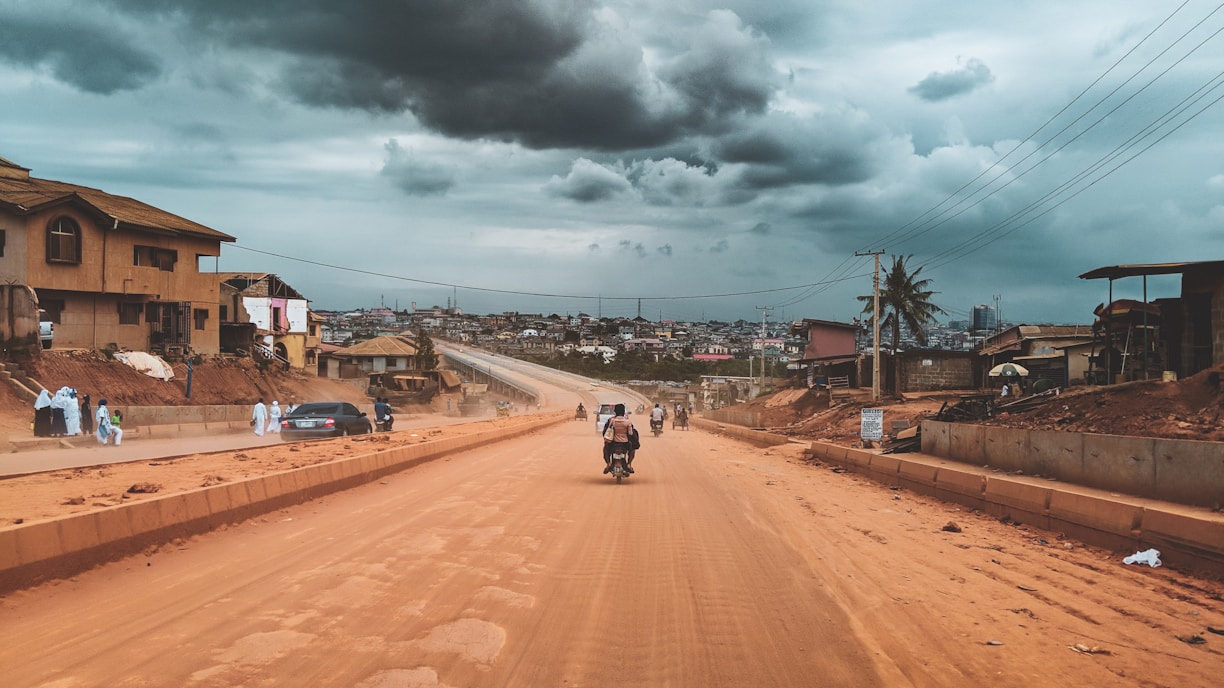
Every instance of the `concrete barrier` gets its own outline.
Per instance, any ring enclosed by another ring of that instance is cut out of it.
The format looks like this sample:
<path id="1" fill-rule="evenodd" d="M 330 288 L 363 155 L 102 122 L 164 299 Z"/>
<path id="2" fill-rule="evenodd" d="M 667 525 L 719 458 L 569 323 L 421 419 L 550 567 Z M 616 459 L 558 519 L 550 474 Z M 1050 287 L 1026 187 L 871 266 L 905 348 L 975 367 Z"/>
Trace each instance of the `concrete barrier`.
<path id="1" fill-rule="evenodd" d="M 1143 507 L 1136 502 L 1077 492 L 1066 489 L 1052 490 L 1048 509 L 1050 530 L 1064 533 L 1071 537 L 1121 551 L 1136 548 L 1139 544 L 1143 513 Z"/>
<path id="2" fill-rule="evenodd" d="M 758 446 L 777 446 L 791 442 L 787 437 L 762 431 L 755 430 L 742 426 L 722 423 L 701 418 L 694 418 L 690 420 L 690 426 L 717 434 L 721 434 L 745 441 Z"/>
<path id="3" fill-rule="evenodd" d="M 0 593 L 25 587 L 50 579 L 67 577 L 100 564 L 129 556 L 152 546 L 210 531 L 226 523 L 236 523 L 255 516 L 363 484 L 427 461 L 526 434 L 567 419 L 568 414 L 558 414 L 515 426 L 359 455 L 287 471 L 68 516 L 64 518 L 0 527 Z"/>
<path id="4" fill-rule="evenodd" d="M 1014 521 L 1049 530 L 1048 506 L 1050 502 L 1052 490 L 1048 487 L 1000 476 L 987 476 L 983 495 L 986 512 L 999 517 L 1007 517 Z"/>
<path id="5" fill-rule="evenodd" d="M 1007 471 L 1054 478 L 1061 481 L 1138 496 L 1202 507 L 1213 507 L 1224 502 L 1224 443 L 1049 431 L 1039 431 L 931 421 L 922 421 L 923 453 L 972 465 L 986 465 Z"/>

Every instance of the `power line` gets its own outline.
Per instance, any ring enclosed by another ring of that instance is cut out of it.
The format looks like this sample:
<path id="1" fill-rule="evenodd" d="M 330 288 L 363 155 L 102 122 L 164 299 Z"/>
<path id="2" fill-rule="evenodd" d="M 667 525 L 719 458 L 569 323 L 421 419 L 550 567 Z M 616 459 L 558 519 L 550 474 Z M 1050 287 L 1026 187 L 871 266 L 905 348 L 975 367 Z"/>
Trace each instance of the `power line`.
<path id="1" fill-rule="evenodd" d="M 774 293 L 810 288 L 831 283 L 856 279 L 864 275 L 852 275 L 833 280 L 827 280 L 806 284 L 776 288 L 724 293 L 671 296 L 620 296 L 567 294 L 524 291 L 483 287 L 409 277 L 328 263 L 243 246 L 235 243 L 226 246 L 250 252 L 296 262 L 348 272 L 434 286 L 490 293 L 551 298 L 588 300 L 593 299 L 621 301 L 659 301 L 721 298 Z"/>

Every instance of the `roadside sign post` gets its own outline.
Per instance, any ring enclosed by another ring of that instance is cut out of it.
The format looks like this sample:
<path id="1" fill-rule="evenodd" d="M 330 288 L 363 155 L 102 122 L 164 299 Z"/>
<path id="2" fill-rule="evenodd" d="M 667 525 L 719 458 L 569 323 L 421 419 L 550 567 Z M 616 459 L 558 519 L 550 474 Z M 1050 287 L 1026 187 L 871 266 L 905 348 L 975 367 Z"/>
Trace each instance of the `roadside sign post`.
<path id="1" fill-rule="evenodd" d="M 878 442 L 882 441 L 883 435 L 883 408 L 864 408 L 861 412 L 861 424 L 860 437 L 864 442 L 871 441 Z"/>

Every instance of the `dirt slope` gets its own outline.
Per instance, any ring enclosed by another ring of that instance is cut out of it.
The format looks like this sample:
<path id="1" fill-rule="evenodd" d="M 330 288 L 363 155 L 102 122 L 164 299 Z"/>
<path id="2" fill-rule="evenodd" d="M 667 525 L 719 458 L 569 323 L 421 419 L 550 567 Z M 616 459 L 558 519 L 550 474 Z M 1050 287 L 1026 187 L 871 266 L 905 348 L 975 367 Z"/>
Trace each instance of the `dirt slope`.
<path id="1" fill-rule="evenodd" d="M 1156 380 L 1131 382 L 1107 387 L 1071 387 L 1039 408 L 1024 412 L 1013 412 L 986 420 L 982 424 L 1017 428 L 1224 442 L 1224 366 L 1219 366 L 1175 383 Z M 851 445 L 859 440 L 860 410 L 866 406 L 884 408 L 884 430 L 889 431 L 893 420 L 906 420 L 912 427 L 924 419 L 934 418 L 944 403 L 955 404 L 964 392 L 940 394 L 906 395 L 902 399 L 886 398 L 874 403 L 860 399 L 829 401 L 826 392 L 784 390 L 772 395 L 756 399 L 743 407 L 759 412 L 764 427 L 774 432 L 800 438 L 821 440 Z"/>

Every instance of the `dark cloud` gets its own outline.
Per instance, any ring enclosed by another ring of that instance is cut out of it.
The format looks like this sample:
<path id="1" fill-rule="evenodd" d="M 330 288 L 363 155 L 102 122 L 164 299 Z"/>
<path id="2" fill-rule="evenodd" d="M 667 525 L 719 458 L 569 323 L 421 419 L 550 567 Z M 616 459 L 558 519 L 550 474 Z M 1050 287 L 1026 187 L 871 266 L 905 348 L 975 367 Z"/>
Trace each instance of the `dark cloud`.
<path id="1" fill-rule="evenodd" d="M 656 248 L 656 252 L 662 255 L 667 257 L 671 257 L 673 252 L 672 246 L 670 244 L 666 244 Z"/>
<path id="2" fill-rule="evenodd" d="M 14 64 L 36 69 L 45 68 L 57 79 L 83 91 L 104 95 L 140 88 L 159 76 L 161 69 L 156 57 L 133 47 L 141 41 L 113 26 L 49 14 L 26 16 L 11 9 L 0 8 L 0 57 Z"/>
<path id="3" fill-rule="evenodd" d="M 273 85 L 294 100 L 313 107 L 353 108 L 381 113 L 411 111 L 423 125 L 448 136 L 515 141 L 534 148 L 584 147 L 608 151 L 660 146 L 689 135 L 727 131 L 734 117 L 764 112 L 778 79 L 771 66 L 771 42 L 729 10 L 718 10 L 703 16 L 684 15 L 685 30 L 670 33 L 665 49 L 627 31 L 592 0 L 465 0 L 416 0 L 409 2 L 386 0 L 267 0 L 253 3 L 230 0 L 187 0 L 172 4 L 151 0 L 108 0 L 137 21 L 157 14 L 160 26 L 177 26 L 194 40 L 247 49 L 282 72 Z"/>
<path id="4" fill-rule="evenodd" d="M 708 249 L 710 253 L 723 253 L 729 249 L 729 242 L 725 239 L 720 240 Z"/>
<path id="5" fill-rule="evenodd" d="M 969 59 L 961 69 L 947 72 L 933 72 L 907 91 L 928 102 L 937 102 L 970 92 L 994 80 L 994 76 L 988 67 L 978 59 Z"/>
<path id="6" fill-rule="evenodd" d="M 397 187 L 410 196 L 426 196 L 443 195 L 456 184 L 453 175 L 441 165 L 420 160 L 412 152 L 401 147 L 396 140 L 392 139 L 385 146 L 387 157 L 381 174 L 390 178 Z"/>
<path id="7" fill-rule="evenodd" d="M 725 164 L 743 164 L 739 182 L 748 189 L 776 188 L 800 184 L 821 184 L 835 186 L 861 182 L 871 177 L 877 166 L 875 145 L 885 134 L 853 113 L 836 113 L 807 119 L 778 113 L 753 122 L 737 132 L 717 139 L 711 147 L 711 154 Z"/>
<path id="8" fill-rule="evenodd" d="M 631 184 L 622 174 L 584 158 L 579 158 L 573 163 L 569 172 L 565 178 L 553 177 L 544 189 L 551 196 L 565 198 L 582 203 L 590 203 L 604 201 L 631 192 Z"/>
<path id="9" fill-rule="evenodd" d="M 769 223 L 763 222 L 759 222 L 749 230 L 751 234 L 762 235 L 767 235 L 772 231 L 772 227 Z"/>

